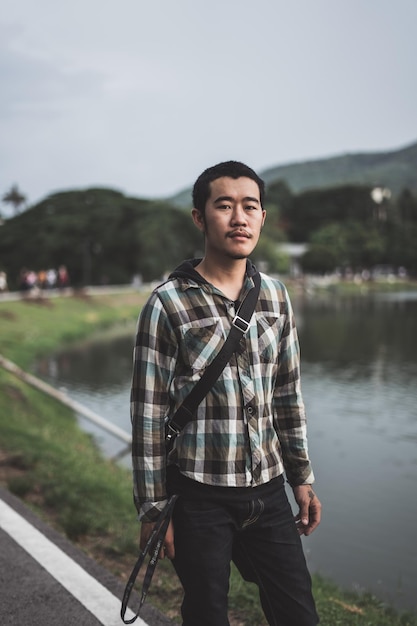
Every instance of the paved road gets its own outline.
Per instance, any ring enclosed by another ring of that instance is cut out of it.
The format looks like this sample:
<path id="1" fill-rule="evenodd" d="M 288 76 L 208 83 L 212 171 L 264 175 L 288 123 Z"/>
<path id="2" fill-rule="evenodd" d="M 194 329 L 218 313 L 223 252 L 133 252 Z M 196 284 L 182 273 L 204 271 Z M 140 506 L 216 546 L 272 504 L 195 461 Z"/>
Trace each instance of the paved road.
<path id="1" fill-rule="evenodd" d="M 5 626 L 118 626 L 123 625 L 120 615 L 121 600 L 124 588 L 123 584 L 58 533 L 49 527 L 21 502 L 6 490 L 0 487 L 0 625 Z M 144 605 L 140 618 L 135 622 L 135 626 L 173 626 L 172 622 L 148 604 Z M 132 608 L 137 607 L 138 599 L 136 595 L 132 601 Z M 133 617 L 133 612 L 129 609 L 128 617 Z"/>

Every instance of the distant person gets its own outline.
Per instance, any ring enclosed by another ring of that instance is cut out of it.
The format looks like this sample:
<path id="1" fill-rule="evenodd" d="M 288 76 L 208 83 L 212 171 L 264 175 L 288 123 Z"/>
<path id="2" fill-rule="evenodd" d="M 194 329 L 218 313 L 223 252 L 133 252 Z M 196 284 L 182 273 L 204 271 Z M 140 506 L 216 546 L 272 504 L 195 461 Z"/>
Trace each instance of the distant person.
<path id="1" fill-rule="evenodd" d="M 235 353 L 198 408 L 196 414 L 176 439 L 172 450 L 166 459 L 164 436 L 165 417 L 172 416 L 222 346 L 244 296 L 253 288 L 256 269 L 249 259 L 256 246 L 265 220 L 263 181 L 244 163 L 229 161 L 204 170 L 194 185 L 192 219 L 205 238 L 205 257 L 184 262 L 151 295 L 140 314 L 135 345 L 131 405 L 135 502 L 141 521 L 141 545 L 142 549 L 169 495 L 179 494 L 161 552 L 171 560 L 183 586 L 182 626 L 227 626 L 230 565 L 233 560 L 244 578 L 258 585 L 262 607 L 270 626 L 314 626 L 318 620 L 300 535 L 310 535 L 320 522 L 321 506 L 312 486 L 314 479 L 307 448 L 306 419 L 300 384 L 299 346 L 294 318 L 287 290 L 282 283 L 262 273 L 260 292 L 250 324 Z M 284 486 L 286 479 L 291 485 L 299 510 L 294 519 Z"/>
<path id="2" fill-rule="evenodd" d="M 143 282 L 142 276 L 139 274 L 135 274 L 133 277 L 132 282 L 132 286 L 135 288 L 139 288 L 142 286 Z"/>
<path id="3" fill-rule="evenodd" d="M 27 268 L 21 268 L 19 275 L 19 290 L 23 292 L 26 296 L 28 294 L 36 287 L 38 278 L 36 273 L 32 270 L 28 270 Z"/>
<path id="4" fill-rule="evenodd" d="M 47 288 L 47 272 L 44 270 L 40 270 L 37 275 L 37 283 L 40 289 L 42 289 L 42 290 Z"/>
<path id="5" fill-rule="evenodd" d="M 20 270 L 19 277 L 19 290 L 23 292 L 30 290 L 30 286 L 28 280 L 28 271 L 25 267 Z"/>
<path id="6" fill-rule="evenodd" d="M 59 289 L 63 289 L 67 288 L 70 284 L 70 280 L 69 276 L 68 271 L 65 265 L 61 265 L 58 270 L 57 281 L 57 285 Z"/>
<path id="7" fill-rule="evenodd" d="M 57 280 L 57 271 L 53 268 L 51 268 L 47 270 L 47 285 L 49 289 L 51 289 L 55 288 Z"/>
<path id="8" fill-rule="evenodd" d="M 0 273 L 0 293 L 3 293 L 8 291 L 7 275 L 6 272 L 2 271 Z"/>

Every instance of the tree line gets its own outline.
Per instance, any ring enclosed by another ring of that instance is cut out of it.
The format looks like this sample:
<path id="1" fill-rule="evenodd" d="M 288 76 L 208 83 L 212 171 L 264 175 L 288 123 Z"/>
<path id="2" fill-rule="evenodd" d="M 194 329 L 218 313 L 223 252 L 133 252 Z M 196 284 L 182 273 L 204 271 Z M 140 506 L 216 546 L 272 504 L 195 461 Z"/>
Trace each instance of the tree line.
<path id="1" fill-rule="evenodd" d="M 347 185 L 308 191 L 294 195 L 283 181 L 279 181 L 269 186 L 267 209 L 271 208 L 277 224 L 288 241 L 308 243 L 308 249 L 301 261 L 304 272 L 321 273 L 332 272 L 337 268 L 343 271 L 347 269 L 357 272 L 365 269 L 369 270 L 379 265 L 390 265 L 395 271 L 402 267 L 411 275 L 417 275 L 417 196 L 408 189 L 404 189 L 397 197 L 393 197 L 387 188 L 364 185 Z"/>
<path id="2" fill-rule="evenodd" d="M 204 245 L 201 234 L 192 223 L 189 210 L 177 208 L 168 202 L 133 198 L 111 189 L 94 188 L 53 194 L 25 211 L 3 222 L 0 228 L 0 270 L 7 272 L 9 288 L 17 288 L 22 268 L 38 271 L 65 265 L 68 269 L 72 285 L 129 283 L 135 277 L 146 282 L 160 279 L 183 259 L 201 255 Z M 376 190 L 368 186 L 351 185 L 293 194 L 285 182 L 279 181 L 268 186 L 266 204 L 267 222 L 252 260 L 273 273 L 285 273 L 289 266 L 289 259 L 280 252 L 277 244 L 285 241 L 308 243 L 308 250 L 301 262 L 305 271 L 321 273 L 349 267 L 355 271 L 381 264 L 404 267 L 412 274 L 417 274 L 417 197 L 405 189 L 396 199 L 383 189 Z"/>

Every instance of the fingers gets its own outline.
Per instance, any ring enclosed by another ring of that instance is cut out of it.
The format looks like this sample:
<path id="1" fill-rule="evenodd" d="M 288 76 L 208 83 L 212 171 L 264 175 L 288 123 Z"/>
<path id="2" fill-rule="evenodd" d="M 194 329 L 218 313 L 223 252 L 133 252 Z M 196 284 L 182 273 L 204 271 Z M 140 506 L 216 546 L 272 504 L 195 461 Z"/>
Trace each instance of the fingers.
<path id="1" fill-rule="evenodd" d="M 321 517 L 321 504 L 314 491 L 310 485 L 302 485 L 294 488 L 294 492 L 299 508 L 299 512 L 296 518 L 297 529 L 300 535 L 310 535 L 320 523 Z"/>
<path id="2" fill-rule="evenodd" d="M 172 520 L 171 520 L 168 527 L 166 534 L 159 551 L 159 558 L 166 558 L 172 559 L 175 557 L 174 538 L 174 532 Z M 140 536 L 140 548 L 142 551 L 145 547 L 151 535 L 155 525 L 154 523 L 150 523 L 142 522 Z M 155 549 L 155 545 L 153 549 Z"/>
<path id="3" fill-rule="evenodd" d="M 316 497 L 310 504 L 308 511 L 308 515 L 300 511 L 299 515 L 297 515 L 296 520 L 297 529 L 300 535 L 308 536 L 316 529 L 320 522 L 321 518 L 321 505 L 318 499 Z"/>
<path id="4" fill-rule="evenodd" d="M 174 536 L 174 531 L 173 524 L 172 520 L 171 520 L 166 533 L 163 548 L 164 555 L 169 559 L 173 559 L 175 557 Z"/>
<path id="5" fill-rule="evenodd" d="M 171 560 L 175 557 L 175 552 L 174 545 L 173 543 L 169 544 L 165 543 L 162 547 L 161 550 L 161 554 L 160 558 L 164 558 L 166 557 Z"/>

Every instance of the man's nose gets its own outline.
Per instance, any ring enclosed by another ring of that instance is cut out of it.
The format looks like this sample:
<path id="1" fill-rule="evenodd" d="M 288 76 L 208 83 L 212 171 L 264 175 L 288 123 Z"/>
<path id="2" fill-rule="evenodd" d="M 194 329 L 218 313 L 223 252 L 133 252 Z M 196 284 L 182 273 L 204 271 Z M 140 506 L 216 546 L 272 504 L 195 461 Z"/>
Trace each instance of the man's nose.
<path id="1" fill-rule="evenodd" d="M 238 205 L 236 205 L 233 210 L 232 217 L 232 223 L 235 224 L 245 224 L 246 222 L 246 214 L 242 206 Z"/>

